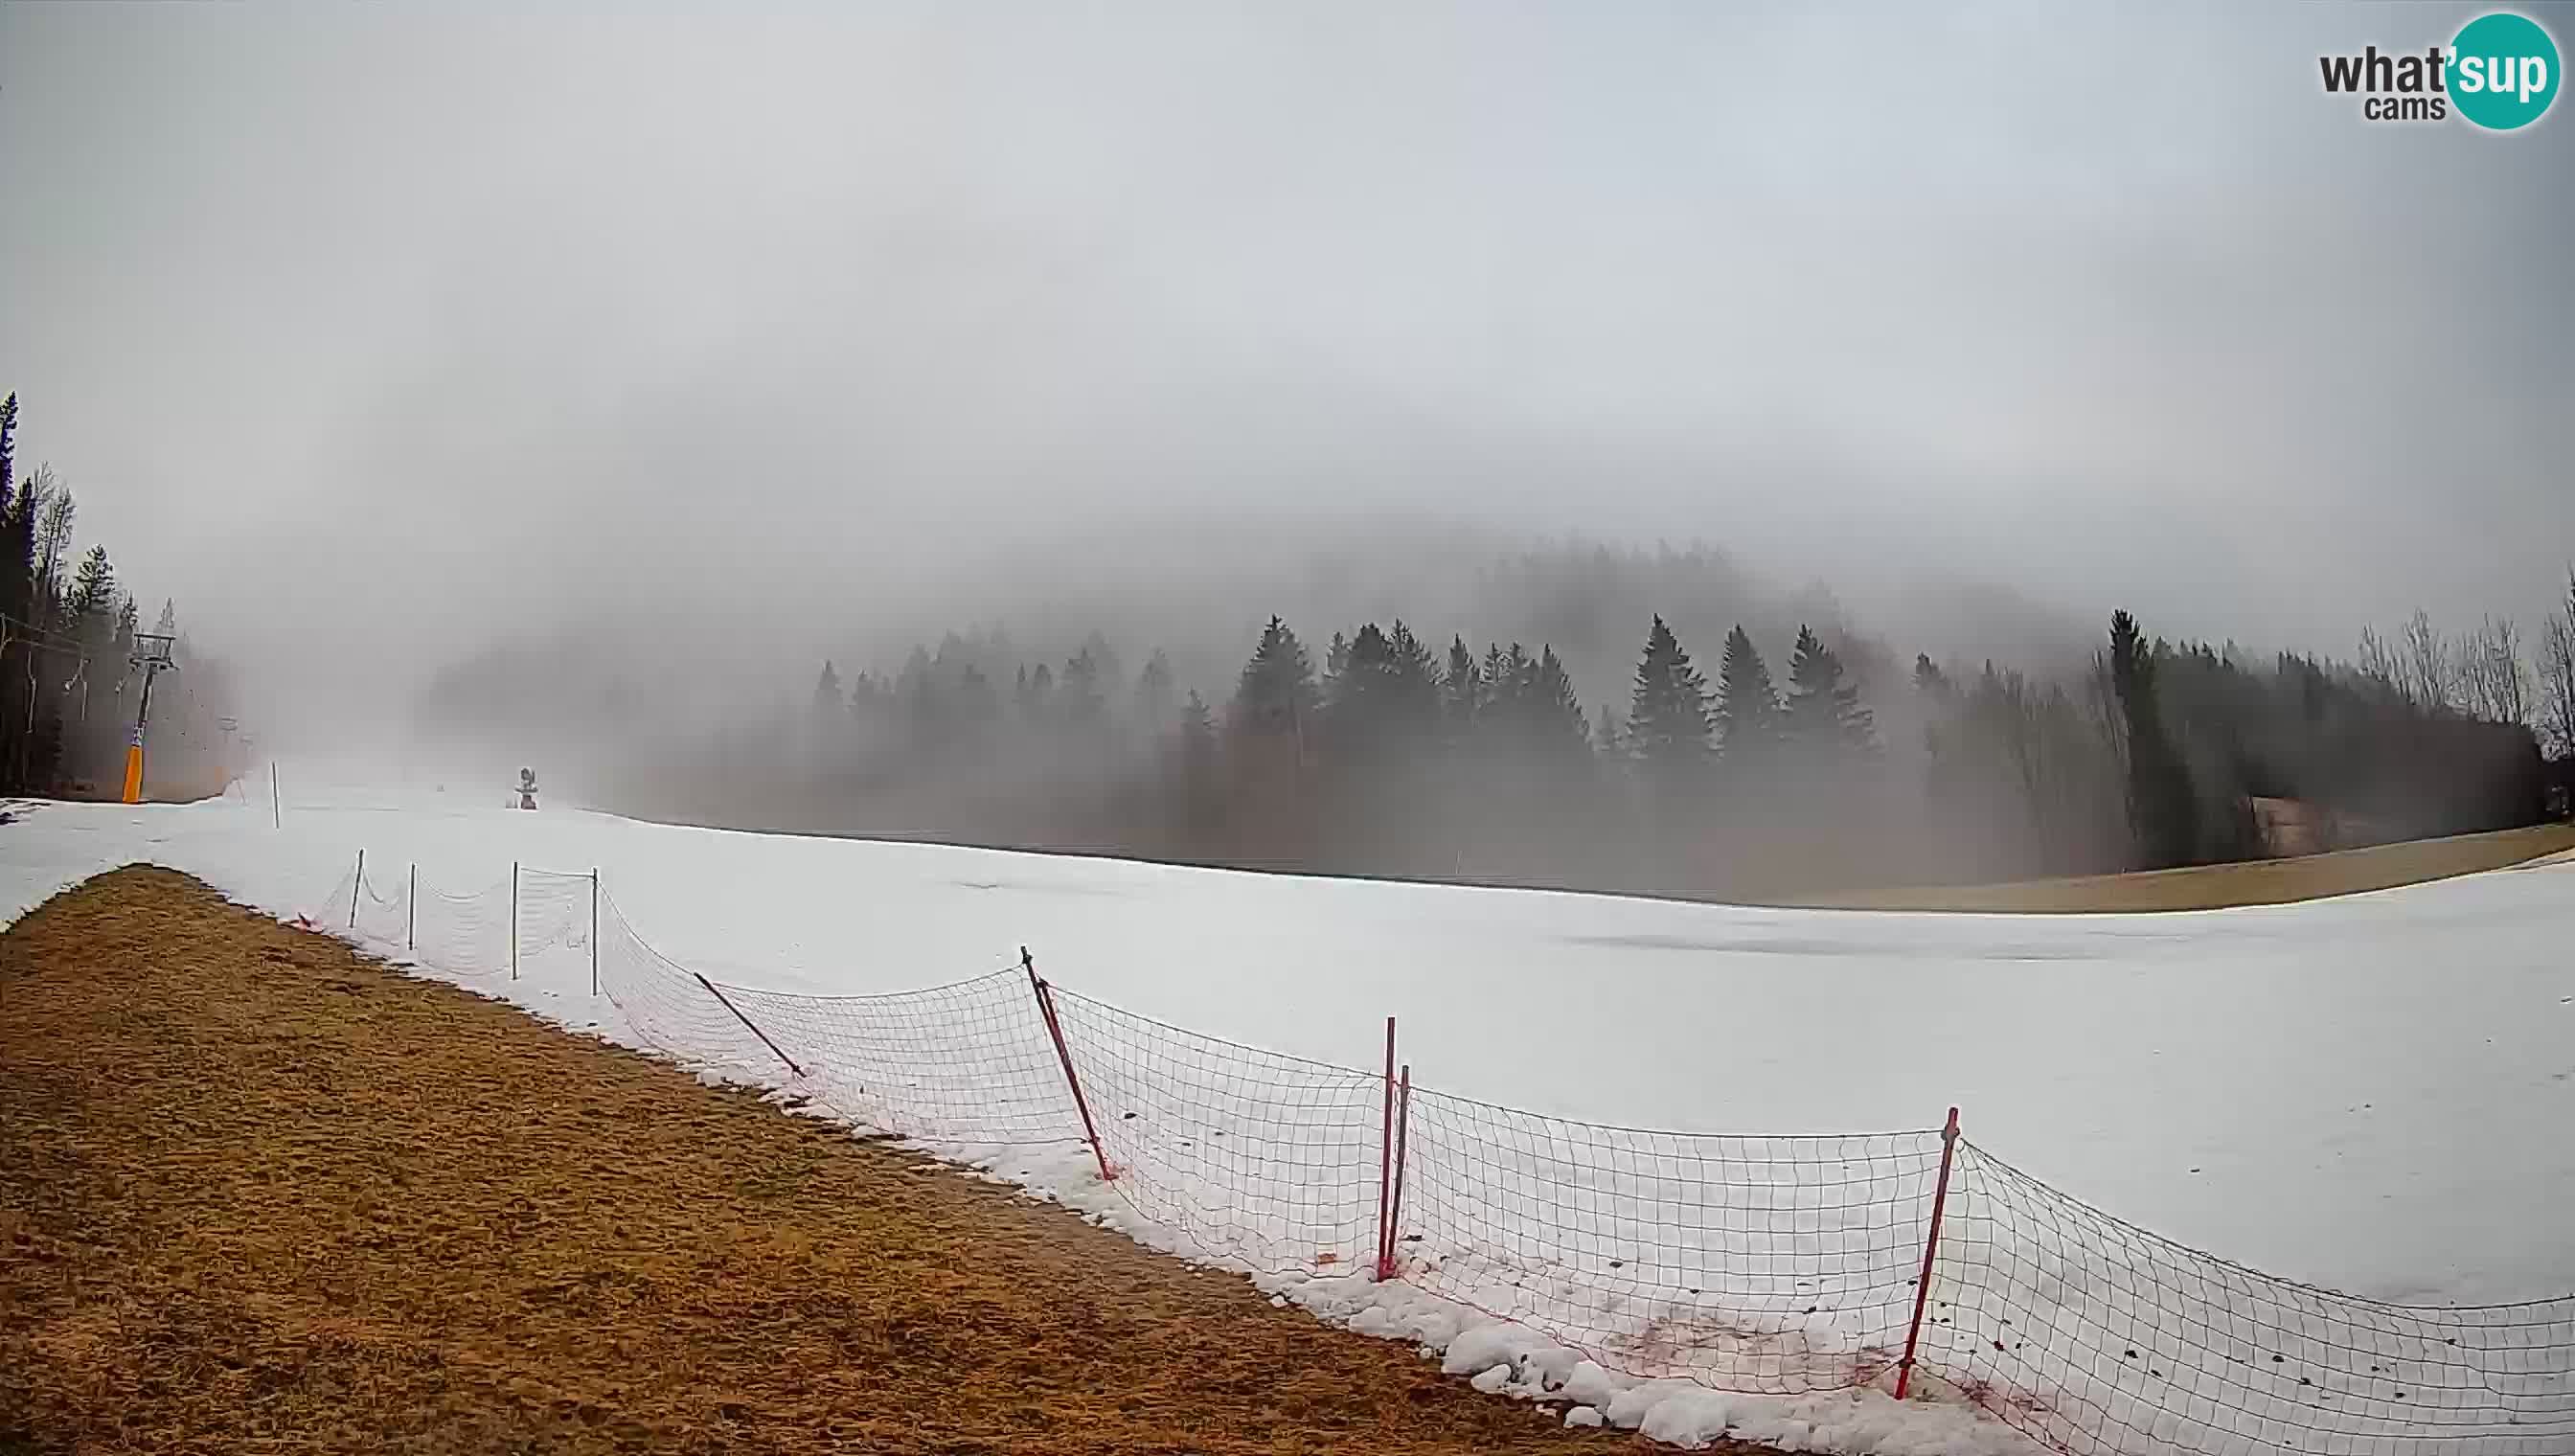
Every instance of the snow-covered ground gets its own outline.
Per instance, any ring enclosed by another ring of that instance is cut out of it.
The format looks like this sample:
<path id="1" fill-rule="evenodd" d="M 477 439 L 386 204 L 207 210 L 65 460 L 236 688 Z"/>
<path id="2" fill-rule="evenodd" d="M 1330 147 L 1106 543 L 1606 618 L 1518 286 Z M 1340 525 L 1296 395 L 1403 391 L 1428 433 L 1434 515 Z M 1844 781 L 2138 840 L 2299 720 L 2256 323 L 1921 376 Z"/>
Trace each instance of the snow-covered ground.
<path id="1" fill-rule="evenodd" d="M 95 870 L 140 858 L 194 871 L 238 898 L 285 912 L 316 907 L 363 847 L 380 891 L 417 868 L 424 887 L 461 893 L 508 879 L 510 864 L 599 872 L 625 917 L 656 950 L 724 982 L 788 991 L 879 993 L 956 980 L 1012 962 L 1023 944 L 1065 990 L 1166 1022 L 1344 1067 L 1375 1067 L 1390 1013 L 1417 1083 L 1449 1094 L 1590 1122 L 1726 1134 L 1930 1128 L 1953 1102 L 1977 1148 L 2124 1220 L 2273 1273 L 2407 1304 L 2538 1299 L 2575 1290 L 2575 1240 L 2562 1231 L 2575 1193 L 2575 863 L 2516 869 L 2313 904 L 2146 916 L 2008 916 L 1753 909 L 1575 895 L 1251 875 L 1116 861 L 689 829 L 560 808 L 508 812 L 496 786 L 307 782 L 289 766 L 281 829 L 264 791 L 184 808 L 40 805 L 0 831 L 0 907 L 14 913 Z M 1842 1395 L 1762 1402 L 1682 1388 L 1619 1396 L 1605 1386 L 1581 1404 L 1670 1436 L 1731 1430 L 1829 1449 L 1997 1449 L 1988 1429 L 1903 1427 Z M 1374 1333 L 1436 1333 L 1452 1367 L 1532 1394 L 1601 1376 L 1509 1325 L 1461 1326 L 1445 1301 L 1310 1278 L 1281 1291 Z M 1079 1170 L 1031 1163 L 1017 1172 L 1152 1242 L 1173 1242 Z M 597 1021 L 578 978 L 549 973 L 513 993 L 574 1025 Z M 2558 1371 L 2529 1396 L 2553 1414 L 2566 1394 Z M 2002 1199 L 1966 1215 L 2000 1226 Z"/>

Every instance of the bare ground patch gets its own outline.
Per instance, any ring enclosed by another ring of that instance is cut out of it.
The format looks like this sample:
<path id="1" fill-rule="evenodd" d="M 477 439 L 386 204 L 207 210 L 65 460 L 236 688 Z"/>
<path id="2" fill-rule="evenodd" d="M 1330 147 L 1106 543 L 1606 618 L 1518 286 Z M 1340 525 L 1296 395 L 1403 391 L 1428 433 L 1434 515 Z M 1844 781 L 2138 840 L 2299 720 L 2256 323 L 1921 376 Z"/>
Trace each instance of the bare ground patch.
<path id="1" fill-rule="evenodd" d="M 698 1082 L 668 1065 L 548 1028 L 506 1006 L 378 968 L 334 941 L 293 930 L 170 871 L 129 867 L 64 893 L 0 936 L 0 1451 L 168 1451 L 1600 1452 L 1640 1445 L 1633 1437 L 1562 1431 L 1544 1411 L 1467 1390 L 1406 1347 L 1333 1331 L 1231 1278 L 1160 1257 L 1072 1215 Z"/>
<path id="2" fill-rule="evenodd" d="M 2381 889 L 2505 867 L 2575 850 L 2575 824 L 2554 822 L 2522 828 L 2407 841 L 2299 856 L 2148 871 L 1974 885 L 1863 890 L 1786 900 L 1782 903 L 1834 908 L 2032 913 L 2071 913 L 2187 910 L 2288 902 Z"/>

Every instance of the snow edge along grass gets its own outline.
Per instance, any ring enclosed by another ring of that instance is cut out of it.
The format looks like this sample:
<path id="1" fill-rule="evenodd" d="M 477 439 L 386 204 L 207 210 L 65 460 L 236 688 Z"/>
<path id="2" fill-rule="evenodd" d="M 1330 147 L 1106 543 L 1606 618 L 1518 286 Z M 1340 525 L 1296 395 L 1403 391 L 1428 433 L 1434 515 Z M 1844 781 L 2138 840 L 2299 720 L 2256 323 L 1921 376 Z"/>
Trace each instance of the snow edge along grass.
<path id="1" fill-rule="evenodd" d="M 529 990 L 556 1000 L 555 992 L 529 981 L 494 983 L 384 951 L 308 912 L 277 918 L 338 941 L 394 971 L 454 986 L 509 1005 L 563 1031 L 594 1038 L 668 1062 L 708 1085 L 749 1089 L 782 1112 L 817 1120 L 928 1158 L 955 1174 L 1015 1188 L 1025 1197 L 1056 1204 L 1160 1254 L 1244 1278 L 1278 1307 L 1297 1306 L 1328 1326 L 1362 1336 L 1407 1342 L 1479 1391 L 1559 1409 L 1565 1426 L 1622 1428 L 1682 1449 L 1700 1449 L 1725 1439 L 1838 1456 L 2029 1456 L 2043 1449 L 1917 1373 L 1919 1396 L 1901 1403 L 1874 1386 L 1789 1396 L 1721 1391 L 1685 1378 L 1644 1379 L 1615 1372 L 1519 1323 L 1495 1317 L 1399 1280 L 1380 1282 L 1365 1274 L 1287 1274 L 1263 1271 L 1140 1214 L 1112 1183 L 1101 1180 L 1087 1143 L 1031 1147 L 943 1142 L 893 1135 L 810 1094 L 810 1075 L 759 1075 L 682 1056 L 620 1030 L 614 1019 L 522 1000 Z"/>

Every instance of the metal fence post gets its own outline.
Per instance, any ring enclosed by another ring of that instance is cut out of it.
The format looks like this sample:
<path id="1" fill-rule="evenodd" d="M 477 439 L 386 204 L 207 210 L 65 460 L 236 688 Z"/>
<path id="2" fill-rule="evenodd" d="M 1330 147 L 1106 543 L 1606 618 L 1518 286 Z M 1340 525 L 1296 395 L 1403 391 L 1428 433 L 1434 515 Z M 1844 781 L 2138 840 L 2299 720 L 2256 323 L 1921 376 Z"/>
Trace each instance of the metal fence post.
<path id="1" fill-rule="evenodd" d="M 1381 1126 L 1378 1206 L 1376 1212 L 1376 1257 L 1374 1262 L 1375 1278 L 1383 1280 L 1389 1263 L 1389 1205 L 1391 1193 L 1392 1147 L 1394 1135 L 1394 1109 L 1396 1074 L 1396 1033 L 1395 1016 L 1385 1017 L 1385 1048 L 1381 1090 Z"/>
<path id="2" fill-rule="evenodd" d="M 1022 963 L 1029 976 L 1043 1019 L 1068 1080 L 1068 1084 L 1104 1181 L 1114 1181 L 1118 1172 L 1107 1158 L 1077 1075 L 1052 997 L 1050 984 L 1037 973 L 1030 950 L 1022 946 Z"/>
<path id="3" fill-rule="evenodd" d="M 1954 1149 L 1959 1137 L 1958 1109 L 1952 1106 L 1942 1133 L 1942 1154 L 1923 1258 L 1917 1283 L 1916 1298 L 1903 1355 L 1898 1364 L 1898 1376 L 1893 1397 L 1900 1401 L 1906 1398 L 1915 1361 L 1919 1334 L 1926 1308 L 1953 1160 Z"/>
<path id="4" fill-rule="evenodd" d="M 794 1076 L 803 1077 L 806 1071 L 790 1057 L 755 1023 L 701 973 L 691 972 L 692 976 L 786 1064 Z"/>

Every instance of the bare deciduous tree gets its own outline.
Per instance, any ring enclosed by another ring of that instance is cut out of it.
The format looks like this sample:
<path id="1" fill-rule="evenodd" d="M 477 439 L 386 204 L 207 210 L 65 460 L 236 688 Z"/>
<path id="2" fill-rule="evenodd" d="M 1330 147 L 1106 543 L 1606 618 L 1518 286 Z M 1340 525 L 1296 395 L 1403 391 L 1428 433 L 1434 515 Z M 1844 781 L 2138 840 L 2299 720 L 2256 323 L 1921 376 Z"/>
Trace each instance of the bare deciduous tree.
<path id="1" fill-rule="evenodd" d="M 2497 723 L 2527 723 L 2530 710 L 2529 674 L 2521 659 L 2518 627 L 2508 618 L 2499 620 L 2488 616 L 2478 628 L 2462 635 L 2455 645 L 2452 679 L 2460 708 L 2474 717 Z"/>
<path id="2" fill-rule="evenodd" d="M 2575 754 L 2575 568 L 2570 569 L 2566 596 L 2545 621 L 2539 649 L 2539 676 L 2542 688 L 2541 713 L 2543 729 L 2560 754 Z"/>
<path id="3" fill-rule="evenodd" d="M 2423 610 L 2418 608 L 2403 629 L 2401 669 L 2409 698 L 2428 711 L 2438 714 L 2456 713 L 2458 705 L 2450 650 Z"/>
<path id="4" fill-rule="evenodd" d="M 24 486 L 25 500 L 37 502 L 38 525 L 33 576 L 42 589 L 31 593 L 31 611 L 41 629 L 53 626 L 48 619 L 51 604 L 64 596 L 64 580 L 77 506 L 70 491 L 58 483 L 49 464 L 40 464 Z"/>
<path id="5" fill-rule="evenodd" d="M 2389 694 L 2412 701 L 2407 672 L 2389 644 L 2371 628 L 2365 626 L 2359 635 L 2357 672 Z"/>

